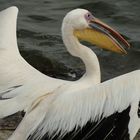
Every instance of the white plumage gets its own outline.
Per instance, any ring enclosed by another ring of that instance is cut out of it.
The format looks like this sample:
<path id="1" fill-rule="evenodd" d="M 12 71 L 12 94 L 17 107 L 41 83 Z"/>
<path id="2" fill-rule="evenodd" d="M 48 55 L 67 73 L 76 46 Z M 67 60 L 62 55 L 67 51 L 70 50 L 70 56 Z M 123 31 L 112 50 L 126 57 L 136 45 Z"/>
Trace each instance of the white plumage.
<path id="1" fill-rule="evenodd" d="M 61 136 L 63 136 L 67 133 L 72 131 L 74 128 L 83 127 L 90 120 L 94 122 L 107 117 L 116 112 L 121 112 L 130 106 L 131 106 L 130 113 L 130 120 L 128 128 L 130 136 L 130 140 L 134 140 L 133 139 L 137 132 L 140 127 L 140 120 L 137 114 L 140 97 L 139 88 L 140 84 L 139 80 L 140 76 L 138 76 L 140 71 L 135 71 L 102 83 L 93 86 L 82 90 L 66 85 L 56 90 L 49 98 L 45 98 L 40 103 L 39 101 L 37 107 L 32 110 L 29 110 L 13 135 L 9 140 L 13 140 L 17 139 L 24 140 L 31 134 L 35 134 L 33 139 L 37 140 L 44 136 L 46 132 L 52 137 L 58 134 Z M 38 129 L 36 129 L 35 125 L 38 125 Z M 71 87 L 74 90 L 71 93 Z M 83 85 L 78 85 L 81 86 Z"/>
<path id="2" fill-rule="evenodd" d="M 0 86 L 0 95 L 4 98 L 11 98 L 13 99 L 4 100 L 0 102 L 0 118 L 2 118 L 15 113 L 18 111 L 22 111 L 22 110 L 26 111 L 27 107 L 31 105 L 33 101 L 37 99 L 39 97 L 44 95 L 45 94 L 50 93 L 55 89 L 65 83 L 69 83 L 70 84 L 74 82 L 58 79 L 52 78 L 41 73 L 34 68 L 23 59 L 19 53 L 17 46 L 16 35 L 16 21 L 18 9 L 16 7 L 12 7 L 5 10 L 0 13 L 0 16 L 4 16 L 4 17 L 7 21 L 3 22 L 3 29 L 7 29 L 7 25 L 11 20 L 15 21 L 10 25 L 8 25 L 9 29 L 14 29 L 10 33 L 12 37 L 6 38 L 1 38 L 0 40 L 7 42 L 12 39 L 14 43 L 2 46 L 5 47 L 3 56 L 4 57 L 0 56 L 2 62 L 0 62 L 1 69 L 0 70 L 1 81 Z M 90 81 L 87 83 L 97 84 L 95 83 L 100 83 L 100 71 L 99 64 L 98 60 L 96 56 L 91 50 L 87 48 L 84 53 L 88 52 L 87 53 L 89 59 L 95 60 L 90 62 L 91 66 L 95 69 L 90 70 L 90 73 L 87 72 L 81 79 L 83 81 Z M 75 50 L 75 56 L 77 52 L 77 57 L 78 55 L 79 50 Z M 72 46 L 73 46 L 72 42 L 73 40 L 68 44 Z M 12 52 L 8 47 L 12 46 Z M 8 32 L 6 31 L 0 31 L 6 33 Z M 79 47 L 84 47 L 79 45 L 78 43 Z M 90 54 L 92 54 L 92 58 L 91 58 Z M 74 45 L 73 49 L 76 46 Z M 87 69 L 89 69 L 88 66 Z M 5 112 L 2 111 L 5 110 Z"/>
<path id="3" fill-rule="evenodd" d="M 130 119 L 128 126 L 128 131 L 130 135 L 130 140 L 133 139 L 140 126 L 138 115 L 138 105 L 140 100 L 139 87 L 140 76 L 139 75 L 139 71 L 132 72 L 100 84 L 100 70 L 98 60 L 95 54 L 88 48 L 80 43 L 77 38 L 84 39 L 99 46 L 117 52 L 126 52 L 115 38 L 115 37 L 125 45 L 129 46 L 127 42 L 115 31 L 105 24 L 93 17 L 87 10 L 79 9 L 74 10 L 67 14 L 63 21 L 62 30 L 62 35 L 64 43 L 70 53 L 74 56 L 80 57 L 84 63 L 86 68 L 86 72 L 82 78 L 77 81 L 72 82 L 51 78 L 41 73 L 29 65 L 21 56 L 18 51 L 16 43 L 16 25 L 17 7 L 12 7 L 5 10 L 0 13 L 0 18 L 4 18 L 4 22 L 0 24 L 3 29 L 0 28 L 0 35 L 2 32 L 7 33 L 7 26 L 11 31 L 8 36 L 5 35 L 0 38 L 0 74 L 1 78 L 0 85 L 0 91 L 2 98 L 12 98 L 10 99 L 0 101 L 0 119 L 21 110 L 25 110 L 26 112 L 25 116 L 17 129 L 9 139 L 10 140 L 26 140 L 29 136 L 33 134 L 33 139 L 37 140 L 42 138 L 47 133 L 51 139 L 59 135 L 62 140 L 68 132 L 69 133 L 74 130 L 82 129 L 89 121 L 93 122 L 100 121 L 104 118 L 106 118 L 117 112 L 121 113 L 124 110 L 131 106 L 129 113 Z M 9 40 L 10 43 L 4 44 L 5 40 Z M 88 39 L 88 34 L 92 35 Z M 104 40 L 104 43 L 100 42 L 100 40 Z"/>
<path id="4" fill-rule="evenodd" d="M 50 92 L 57 87 L 61 85 L 65 82 L 67 82 L 68 81 L 59 80 L 49 77 L 41 73 L 37 70 L 34 68 L 23 59 L 19 53 L 17 45 L 16 32 L 16 22 L 18 10 L 16 7 L 10 7 L 0 13 L 0 18 L 2 19 L 0 23 L 0 80 L 0 95 L 4 98 L 12 98 L 8 100 L 4 100 L 0 102 L 1 109 L 0 110 L 0 117 L 2 117 L 10 115 L 18 111 L 26 109 L 29 100 L 30 102 L 31 98 L 33 98 L 31 94 L 30 93 L 38 96 L 42 96 L 41 95 L 40 93 L 44 93 Z M 4 108 L 5 112 L 2 111 Z M 49 86 L 45 85 L 49 84 Z M 11 106 L 11 108 L 8 107 Z"/>

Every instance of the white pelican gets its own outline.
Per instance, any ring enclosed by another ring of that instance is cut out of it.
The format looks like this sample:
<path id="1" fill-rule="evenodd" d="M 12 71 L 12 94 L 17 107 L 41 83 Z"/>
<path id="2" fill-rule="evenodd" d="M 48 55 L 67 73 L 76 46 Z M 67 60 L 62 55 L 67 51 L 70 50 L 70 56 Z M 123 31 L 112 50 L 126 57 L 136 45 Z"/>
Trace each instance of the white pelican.
<path id="1" fill-rule="evenodd" d="M 0 13 L 0 18 L 3 19 L 0 23 L 0 32 L 1 36 L 0 41 L 1 51 L 0 49 L 1 54 L 0 59 L 0 79 L 1 77 L 0 86 L 0 93 L 3 98 L 12 98 L 10 99 L 0 101 L 0 118 L 2 118 L 15 113 L 18 111 L 27 110 L 27 108 L 31 106 L 35 100 L 41 99 L 47 94 L 52 93 L 55 89 L 65 84 L 75 85 L 75 82 L 66 81 L 49 77 L 41 73 L 32 67 L 23 59 L 19 53 L 17 46 L 16 37 L 16 21 L 18 9 L 16 7 L 12 7 L 5 10 Z M 126 52 L 121 45 L 122 44 L 128 47 L 130 46 L 124 38 L 118 33 L 107 25 L 103 23 L 96 18 L 92 16 L 92 15 L 89 11 L 82 9 L 76 9 L 66 15 L 63 22 L 62 29 L 62 35 L 64 43 L 66 46 L 68 51 L 74 56 L 78 57 L 82 59 L 84 63 L 86 68 L 86 72 L 80 80 L 76 81 L 76 83 L 83 84 L 83 88 L 100 83 L 100 72 L 99 63 L 97 58 L 93 51 L 80 43 L 78 39 L 81 39 L 87 41 L 100 47 L 108 49 L 108 50 L 120 53 L 126 53 Z"/>
<path id="2" fill-rule="evenodd" d="M 34 98 L 35 94 L 32 94 L 33 101 L 31 105 L 27 110 L 25 116 L 20 124 L 17 129 L 9 139 L 10 140 L 20 140 L 33 139 L 37 140 L 42 138 L 46 134 L 46 139 L 61 140 L 77 140 L 75 139 L 90 140 L 92 139 L 97 140 L 123 140 L 128 139 L 132 140 L 140 126 L 140 121 L 138 117 L 138 108 L 140 97 L 140 92 L 139 88 L 140 84 L 140 77 L 139 70 L 102 83 L 96 81 L 95 84 L 92 81 L 92 70 L 96 71 L 96 62 L 92 65 L 95 60 L 95 54 L 89 49 L 79 43 L 77 37 L 96 44 L 101 47 L 107 47 L 107 46 L 115 51 L 120 52 L 124 51 L 120 44 L 120 43 L 129 46 L 127 42 L 116 32 L 108 26 L 95 18 L 87 10 L 81 9 L 76 9 L 67 14 L 63 21 L 62 30 L 62 34 L 64 42 L 67 48 L 72 55 L 80 57 L 84 62 L 86 66 L 86 74 L 79 80 L 71 83 L 67 82 L 58 87 L 51 92 L 47 92 L 40 90 L 38 84 L 35 88 L 30 82 L 30 87 L 21 89 L 25 92 L 32 93 L 33 91 L 39 94 L 38 98 Z M 16 100 L 15 105 L 19 106 L 18 103 L 23 102 L 22 100 L 29 98 L 27 97 L 21 96 L 20 100 Z M 43 88 L 44 85 L 49 86 L 45 83 L 41 83 Z M 99 38 L 106 42 L 101 42 L 98 40 Z M 10 103 L 11 99 L 8 99 L 9 103 Z M 3 112 L 5 112 L 4 108 L 2 108 Z M 90 38 L 89 34 L 92 35 Z M 38 83 L 35 82 L 34 85 Z M 41 93 L 42 91 L 45 93 Z M 117 38 L 119 42 L 116 39 Z"/>

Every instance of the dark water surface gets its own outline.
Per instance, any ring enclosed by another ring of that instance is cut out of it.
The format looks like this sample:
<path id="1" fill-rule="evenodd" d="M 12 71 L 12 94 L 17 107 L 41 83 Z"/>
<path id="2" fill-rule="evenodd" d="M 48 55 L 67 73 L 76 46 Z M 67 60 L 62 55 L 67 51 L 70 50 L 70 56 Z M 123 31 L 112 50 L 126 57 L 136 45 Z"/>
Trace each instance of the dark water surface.
<path id="1" fill-rule="evenodd" d="M 64 16 L 67 12 L 73 9 L 78 7 L 87 9 L 91 11 L 94 15 L 110 25 L 119 31 L 123 35 L 127 38 L 127 40 L 131 43 L 132 47 L 129 51 L 128 55 L 122 56 L 99 49 L 93 46 L 89 46 L 96 52 L 100 61 L 101 68 L 102 74 L 102 80 L 110 79 L 111 78 L 140 68 L 140 5 L 140 0 L 77 0 L 79 1 L 73 0 L 23 0 L 0 0 L 0 10 L 4 10 L 3 9 L 13 5 L 18 6 L 19 10 L 18 23 L 18 33 L 17 31 L 18 39 L 18 43 L 21 53 L 26 60 L 35 67 L 44 73 L 49 75 L 55 77 L 72 80 L 75 79 L 75 75 L 79 78 L 84 72 L 84 66 L 82 62 L 78 59 L 74 58 L 68 54 L 63 44 L 61 37 L 61 23 Z"/>

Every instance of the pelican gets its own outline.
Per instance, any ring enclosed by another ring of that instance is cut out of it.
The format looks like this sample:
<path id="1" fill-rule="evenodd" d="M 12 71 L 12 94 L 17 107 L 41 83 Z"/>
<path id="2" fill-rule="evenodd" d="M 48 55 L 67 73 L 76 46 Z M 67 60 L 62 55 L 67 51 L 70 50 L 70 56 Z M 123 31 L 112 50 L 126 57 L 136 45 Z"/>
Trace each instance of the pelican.
<path id="1" fill-rule="evenodd" d="M 10 105 L 9 110 L 14 107 L 18 107 L 25 99 L 28 106 L 28 109 L 23 106 L 19 109 L 26 109 L 26 114 L 16 130 L 9 139 L 10 140 L 42 139 L 44 136 L 48 139 L 58 140 L 68 140 L 66 139 L 74 140 L 78 139 L 87 140 L 91 139 L 98 140 L 122 140 L 126 139 L 133 140 L 140 126 L 140 122 L 138 114 L 138 107 L 140 99 L 140 93 L 139 89 L 140 83 L 140 76 L 139 71 L 132 72 L 105 82 L 100 83 L 99 64 L 96 55 L 87 47 L 79 43 L 78 39 L 81 39 L 97 45 L 97 46 L 121 53 L 126 53 L 121 44 L 129 47 L 129 44 L 114 30 L 93 16 L 89 11 L 82 9 L 76 9 L 68 13 L 63 20 L 62 29 L 62 35 L 64 43 L 70 53 L 74 56 L 80 57 L 83 61 L 86 67 L 86 73 L 80 80 L 72 82 L 61 82 L 61 80 L 56 79 L 57 85 L 50 90 L 48 90 L 48 86 L 55 83 L 55 79 L 51 79 L 44 81 L 49 77 L 40 77 L 42 74 L 38 76 L 38 71 L 32 81 L 29 78 L 25 89 L 24 84 L 16 89 L 9 91 L 7 96 L 14 94 L 16 100 L 8 99 L 1 102 L 0 106 L 1 112 L 0 111 L 1 117 L 5 117 L 5 113 L 8 103 L 15 103 Z M 19 64 L 27 65 L 26 70 L 29 69 L 29 65 L 22 59 Z M 6 108 L 2 107 L 3 103 L 5 103 Z M 17 95 L 18 92 L 22 92 L 21 95 Z M 36 71 L 30 67 L 32 72 Z M 32 78 L 29 74 L 30 78 Z M 13 113 L 12 109 L 11 113 Z"/>
<path id="2" fill-rule="evenodd" d="M 98 60 L 96 54 L 92 50 L 85 46 L 80 43 L 79 40 L 84 40 L 102 48 L 119 53 L 127 53 L 123 47 L 123 45 L 129 48 L 129 45 L 125 39 L 117 32 L 113 29 L 93 16 L 89 11 L 82 9 L 77 9 L 72 11 L 67 14 L 63 21 L 62 28 L 62 35 L 63 41 L 66 47 L 70 54 L 81 59 L 85 63 L 86 72 L 78 81 L 74 82 L 52 78 L 45 75 L 41 73 L 31 66 L 22 58 L 20 54 L 17 46 L 16 29 L 16 22 L 18 10 L 16 7 L 10 7 L 0 13 L 0 18 L 3 19 L 0 23 L 0 32 L 1 36 L 0 41 L 1 45 L 0 52 L 1 53 L 0 60 L 0 75 L 1 79 L 0 84 L 0 93 L 2 98 L 6 100 L 0 100 L 0 119 L 10 115 L 23 110 L 26 112 L 37 100 L 42 100 L 47 93 L 48 97 L 54 90 L 63 85 L 67 84 L 75 86 L 77 83 L 82 84 L 81 89 L 87 87 L 100 83 L 100 69 Z"/>

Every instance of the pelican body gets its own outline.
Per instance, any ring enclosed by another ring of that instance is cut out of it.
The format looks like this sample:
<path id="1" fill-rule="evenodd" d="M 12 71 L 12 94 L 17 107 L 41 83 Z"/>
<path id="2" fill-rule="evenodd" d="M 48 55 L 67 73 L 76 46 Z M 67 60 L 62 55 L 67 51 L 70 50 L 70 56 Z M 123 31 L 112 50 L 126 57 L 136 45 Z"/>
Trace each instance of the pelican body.
<path id="1" fill-rule="evenodd" d="M 1 50 L 0 63 L 1 68 L 0 71 L 0 75 L 1 79 L 0 84 L 0 94 L 2 99 L 8 99 L 0 101 L 0 118 L 2 118 L 23 110 L 26 112 L 31 105 L 37 100 L 37 101 L 44 96 L 53 92 L 57 88 L 68 83 L 71 85 L 75 85 L 74 82 L 53 78 L 45 75 L 40 72 L 34 68 L 24 60 L 20 54 L 17 46 L 16 29 L 16 22 L 18 10 L 16 7 L 10 7 L 0 13 L 0 17 L 4 20 L 0 23 L 1 28 L 0 32 L 1 36 L 0 41 Z M 100 68 L 97 56 L 91 49 L 81 44 L 78 40 L 83 40 L 102 48 L 122 54 L 127 53 L 119 43 L 118 40 L 123 44 L 129 48 L 129 44 L 121 36 L 121 35 L 107 25 L 103 23 L 96 18 L 94 18 L 90 12 L 86 10 L 82 9 L 76 9 L 71 12 L 64 18 L 62 26 L 62 35 L 63 41 L 67 49 L 72 55 L 81 58 L 85 65 L 86 72 L 77 82 L 77 87 L 80 86 L 84 88 L 94 84 L 97 84 L 101 82 Z M 2 111 L 5 110 L 5 112 Z"/>
<path id="2" fill-rule="evenodd" d="M 76 9 L 69 12 L 64 18 L 62 25 L 62 37 L 65 45 L 70 54 L 81 59 L 85 63 L 86 73 L 78 80 L 73 82 L 52 78 L 44 75 L 29 65 L 21 56 L 17 48 L 16 39 L 16 25 L 17 7 L 12 7 L 0 13 L 0 17 L 3 18 L 3 23 L 0 23 L 0 27 L 4 27 L 0 30 L 0 34 L 7 31 L 7 27 L 12 30 L 9 36 L 4 35 L 0 40 L 1 46 L 0 51 L 1 55 L 0 64 L 5 68 L 0 70 L 1 79 L 0 84 L 1 95 L 4 100 L 0 100 L 0 119 L 20 111 L 24 110 L 26 113 L 23 119 L 16 130 L 8 140 L 24 140 L 29 139 L 38 140 L 42 139 L 51 140 L 49 139 L 58 140 L 115 140 L 132 140 L 140 126 L 137 112 L 138 110 L 138 105 L 140 97 L 139 92 L 139 85 L 136 83 L 140 78 L 137 74 L 139 72 L 135 72 L 101 83 L 99 62 L 95 53 L 85 45 L 81 44 L 79 40 L 83 40 L 102 48 L 119 53 L 127 54 L 123 46 L 130 47 L 126 40 L 117 32 L 113 29 L 93 16 L 90 12 L 84 9 Z M 10 72 L 7 67 L 13 68 L 17 68 Z M 5 42 L 6 37 L 10 39 L 10 43 Z M 11 60 L 8 56 L 13 56 Z M 12 99 L 5 99 L 10 98 Z"/>

